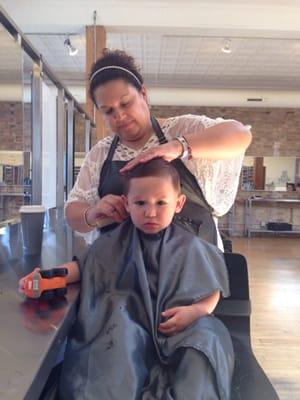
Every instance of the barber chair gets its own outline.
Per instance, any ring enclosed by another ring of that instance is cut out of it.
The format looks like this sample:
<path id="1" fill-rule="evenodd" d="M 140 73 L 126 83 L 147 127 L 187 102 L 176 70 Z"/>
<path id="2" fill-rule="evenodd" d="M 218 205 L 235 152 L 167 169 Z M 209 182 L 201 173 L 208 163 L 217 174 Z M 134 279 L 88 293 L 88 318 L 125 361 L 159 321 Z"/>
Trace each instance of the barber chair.
<path id="1" fill-rule="evenodd" d="M 228 270 L 231 296 L 220 301 L 214 313 L 226 326 L 230 332 L 235 353 L 235 367 L 232 385 L 232 389 L 231 400 L 280 400 L 274 388 L 253 354 L 250 337 L 250 322 L 251 306 L 249 296 L 249 287 L 247 263 L 245 257 L 239 254 L 229 253 L 224 253 L 225 260 Z M 61 363 L 52 370 L 44 390 L 39 400 L 57 400 L 56 389 L 61 367 Z"/>
<path id="2" fill-rule="evenodd" d="M 274 389 L 271 383 L 256 359 L 251 348 L 250 331 L 250 322 L 251 306 L 249 296 L 249 287 L 247 263 L 245 257 L 239 254 L 229 253 L 223 253 L 228 270 L 231 296 L 220 301 L 214 313 L 226 326 L 230 332 L 235 353 L 235 367 L 232 385 L 232 389 L 231 400 L 280 400 Z"/>

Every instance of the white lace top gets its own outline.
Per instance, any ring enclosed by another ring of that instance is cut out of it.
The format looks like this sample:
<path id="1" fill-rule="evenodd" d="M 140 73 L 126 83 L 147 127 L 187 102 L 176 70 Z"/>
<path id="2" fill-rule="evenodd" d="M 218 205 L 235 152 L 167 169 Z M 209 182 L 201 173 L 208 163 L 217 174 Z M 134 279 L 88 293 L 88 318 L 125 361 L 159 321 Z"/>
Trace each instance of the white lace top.
<path id="1" fill-rule="evenodd" d="M 195 177 L 207 201 L 214 210 L 214 215 L 218 217 L 226 214 L 233 204 L 236 195 L 244 153 L 237 157 L 232 159 L 214 160 L 203 158 L 196 158 L 184 161 L 187 167 Z M 112 140 L 112 136 L 108 136 L 97 143 L 87 154 L 84 160 L 74 186 L 69 195 L 67 204 L 74 201 L 85 201 L 92 205 L 96 204 L 99 199 L 98 192 L 99 179 L 102 166 L 107 156 Z M 161 127 L 166 137 L 169 140 L 174 137 L 190 133 L 199 132 L 200 136 L 204 129 L 225 121 L 223 118 L 212 119 L 205 116 L 185 115 L 165 119 Z M 128 147 L 119 142 L 116 150 L 114 154 L 113 160 L 118 160 L 127 161 L 135 157 L 142 152 L 159 144 L 157 136 L 154 133 L 149 139 L 142 149 L 135 150 Z M 85 238 L 89 243 L 97 236 L 85 234 Z"/>

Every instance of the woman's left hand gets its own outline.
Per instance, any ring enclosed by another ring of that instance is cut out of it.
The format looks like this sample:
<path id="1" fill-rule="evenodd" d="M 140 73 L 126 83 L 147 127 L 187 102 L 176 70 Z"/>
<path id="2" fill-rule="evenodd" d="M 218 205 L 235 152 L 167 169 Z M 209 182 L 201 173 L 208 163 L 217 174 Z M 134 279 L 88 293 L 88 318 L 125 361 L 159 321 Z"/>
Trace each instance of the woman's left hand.
<path id="1" fill-rule="evenodd" d="M 181 156 L 182 152 L 182 146 L 180 142 L 176 140 L 171 140 L 171 141 L 162 145 L 157 146 L 145 151 L 132 160 L 127 163 L 120 171 L 121 174 L 124 174 L 136 166 L 140 163 L 144 163 L 154 158 L 160 157 L 164 159 L 169 162 Z"/>

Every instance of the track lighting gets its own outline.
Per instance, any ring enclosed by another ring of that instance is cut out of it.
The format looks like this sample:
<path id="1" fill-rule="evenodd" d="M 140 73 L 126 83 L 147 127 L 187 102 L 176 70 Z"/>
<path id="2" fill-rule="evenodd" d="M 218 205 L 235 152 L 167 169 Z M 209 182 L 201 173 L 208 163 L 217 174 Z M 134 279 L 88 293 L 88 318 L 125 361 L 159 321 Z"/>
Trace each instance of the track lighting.
<path id="1" fill-rule="evenodd" d="M 231 53 L 231 40 L 229 39 L 225 39 L 223 44 L 223 48 L 222 46 L 221 50 L 223 53 L 227 53 L 227 54 Z"/>
<path id="2" fill-rule="evenodd" d="M 68 48 L 69 54 L 70 56 L 74 56 L 78 53 L 78 49 L 72 45 L 69 36 L 64 42 L 64 46 L 65 44 Z"/>

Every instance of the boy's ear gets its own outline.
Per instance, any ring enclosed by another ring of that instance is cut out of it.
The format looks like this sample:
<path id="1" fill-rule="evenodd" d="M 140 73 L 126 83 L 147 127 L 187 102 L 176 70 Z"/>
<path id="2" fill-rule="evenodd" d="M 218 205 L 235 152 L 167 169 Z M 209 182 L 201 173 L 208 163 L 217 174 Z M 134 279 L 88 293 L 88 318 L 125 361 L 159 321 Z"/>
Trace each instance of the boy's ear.
<path id="1" fill-rule="evenodd" d="M 179 213 L 182 209 L 184 205 L 186 200 L 186 196 L 184 194 L 180 194 L 178 197 L 175 210 L 175 213 Z"/>
<path id="2" fill-rule="evenodd" d="M 126 195 L 121 195 L 122 200 L 123 200 L 126 211 L 129 212 L 128 199 Z"/>

